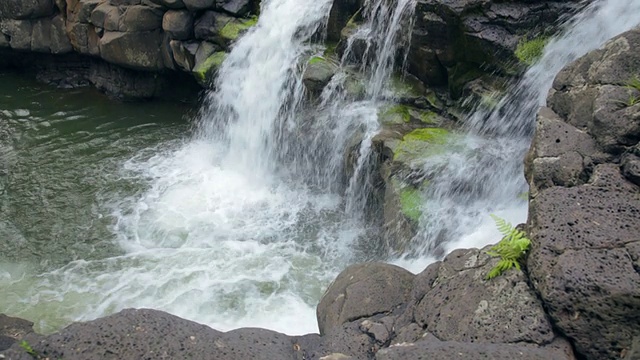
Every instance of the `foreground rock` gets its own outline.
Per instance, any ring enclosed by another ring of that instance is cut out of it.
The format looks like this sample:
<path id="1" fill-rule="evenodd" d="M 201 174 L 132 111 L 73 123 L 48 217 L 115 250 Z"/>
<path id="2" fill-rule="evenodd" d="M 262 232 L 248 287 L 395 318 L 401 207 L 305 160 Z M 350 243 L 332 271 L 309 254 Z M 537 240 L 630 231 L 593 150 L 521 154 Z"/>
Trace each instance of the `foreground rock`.
<path id="1" fill-rule="evenodd" d="M 548 100 L 549 108 L 542 109 L 538 115 L 537 130 L 526 164 L 532 198 L 528 224 L 533 244 L 528 263 L 532 282 L 548 309 L 550 315 L 558 329 L 572 340 L 578 352 L 588 359 L 613 359 L 631 356 L 640 336 L 640 215 L 640 188 L 637 180 L 638 144 L 640 137 L 640 104 L 629 100 L 640 97 L 640 90 L 626 85 L 639 75 L 640 54 L 637 50 L 640 45 L 640 28 L 614 38 L 603 48 L 587 55 L 565 68 L 557 77 Z"/>
<path id="2" fill-rule="evenodd" d="M 29 334 L 23 338 L 41 358 L 88 359 L 122 359 L 164 358 L 179 359 L 306 359 L 421 359 L 426 354 L 435 359 L 449 359 L 452 354 L 464 354 L 466 359 L 501 358 L 542 359 L 574 360 L 570 346 L 553 332 L 541 304 L 527 285 L 525 276 L 515 269 L 500 278 L 488 282 L 482 279 L 496 262 L 479 249 L 457 250 L 440 262 L 434 263 L 417 276 L 395 266 L 375 263 L 355 265 L 345 270 L 328 289 L 318 307 L 318 318 L 322 335 L 288 336 L 264 329 L 239 329 L 225 333 L 155 310 L 125 310 L 114 315 L 88 322 L 72 324 L 58 333 L 47 336 Z M 30 355 L 17 342 L 10 349 L 0 353 L 7 359 L 31 359 Z"/>

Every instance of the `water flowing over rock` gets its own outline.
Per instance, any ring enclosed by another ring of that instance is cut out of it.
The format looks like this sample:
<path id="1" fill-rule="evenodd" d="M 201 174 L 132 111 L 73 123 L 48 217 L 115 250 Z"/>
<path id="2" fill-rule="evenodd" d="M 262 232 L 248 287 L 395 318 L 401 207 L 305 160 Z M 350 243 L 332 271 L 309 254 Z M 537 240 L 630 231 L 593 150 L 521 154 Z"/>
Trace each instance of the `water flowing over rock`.
<path id="1" fill-rule="evenodd" d="M 528 225 L 534 245 L 527 264 L 533 284 L 548 308 L 555 325 L 575 343 L 577 351 L 589 359 L 610 359 L 623 357 L 631 350 L 633 340 L 640 334 L 640 269 L 638 265 L 638 234 L 640 230 L 640 188 L 628 170 L 629 158 L 633 160 L 640 135 L 640 105 L 628 101 L 640 95 L 640 90 L 625 85 L 638 76 L 640 28 L 614 38 L 601 49 L 590 53 L 569 65 L 557 76 L 548 99 L 549 108 L 543 108 L 538 115 L 537 130 L 526 164 L 527 175 L 532 191 Z"/>

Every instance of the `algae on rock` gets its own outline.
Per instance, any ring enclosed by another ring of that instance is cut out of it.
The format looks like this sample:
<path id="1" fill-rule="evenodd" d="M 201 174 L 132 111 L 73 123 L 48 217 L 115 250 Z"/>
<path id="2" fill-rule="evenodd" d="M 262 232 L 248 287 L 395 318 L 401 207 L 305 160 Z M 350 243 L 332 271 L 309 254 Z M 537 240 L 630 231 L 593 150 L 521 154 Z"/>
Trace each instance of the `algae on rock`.
<path id="1" fill-rule="evenodd" d="M 196 65 L 193 70 L 193 73 L 197 81 L 202 85 L 208 85 L 213 79 L 218 70 L 221 66 L 228 54 L 222 51 L 214 52 L 214 53 L 208 57 L 201 63 Z"/>

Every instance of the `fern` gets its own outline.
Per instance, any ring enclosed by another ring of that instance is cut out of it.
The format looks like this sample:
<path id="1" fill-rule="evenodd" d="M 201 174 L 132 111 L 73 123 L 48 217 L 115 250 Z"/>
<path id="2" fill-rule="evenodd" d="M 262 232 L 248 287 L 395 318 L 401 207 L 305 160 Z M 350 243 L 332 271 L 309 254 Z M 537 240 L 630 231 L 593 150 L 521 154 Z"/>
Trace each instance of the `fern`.
<path id="1" fill-rule="evenodd" d="M 501 258 L 497 265 L 489 271 L 485 278 L 489 280 L 498 276 L 511 268 L 521 269 L 520 263 L 530 246 L 530 241 L 524 232 L 515 228 L 505 220 L 492 214 L 491 216 L 495 222 L 498 229 L 503 236 L 502 240 L 491 248 L 487 253 L 488 255 Z"/>

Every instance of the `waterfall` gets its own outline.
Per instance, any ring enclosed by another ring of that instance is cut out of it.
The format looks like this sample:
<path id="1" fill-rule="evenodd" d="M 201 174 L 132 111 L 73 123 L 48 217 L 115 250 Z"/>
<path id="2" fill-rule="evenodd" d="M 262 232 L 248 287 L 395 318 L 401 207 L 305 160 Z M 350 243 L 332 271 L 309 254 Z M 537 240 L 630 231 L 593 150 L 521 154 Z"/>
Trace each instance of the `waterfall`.
<path id="1" fill-rule="evenodd" d="M 412 242 L 411 250 L 407 257 L 424 257 L 415 268 L 419 268 L 433 256 L 438 256 L 460 247 L 482 247 L 501 238 L 488 214 L 494 213 L 516 224 L 526 221 L 527 208 L 526 193 L 528 188 L 523 175 L 523 160 L 531 140 L 538 108 L 544 104 L 555 77 L 563 67 L 583 55 L 601 46 L 609 39 L 640 24 L 640 1 L 597 0 L 565 23 L 560 34 L 549 41 L 540 59 L 526 71 L 522 79 L 511 87 L 493 110 L 478 109 L 466 118 L 468 133 L 461 142 L 462 146 L 444 156 L 426 163 L 423 170 L 425 176 L 431 179 L 426 198 L 420 230 Z"/>

